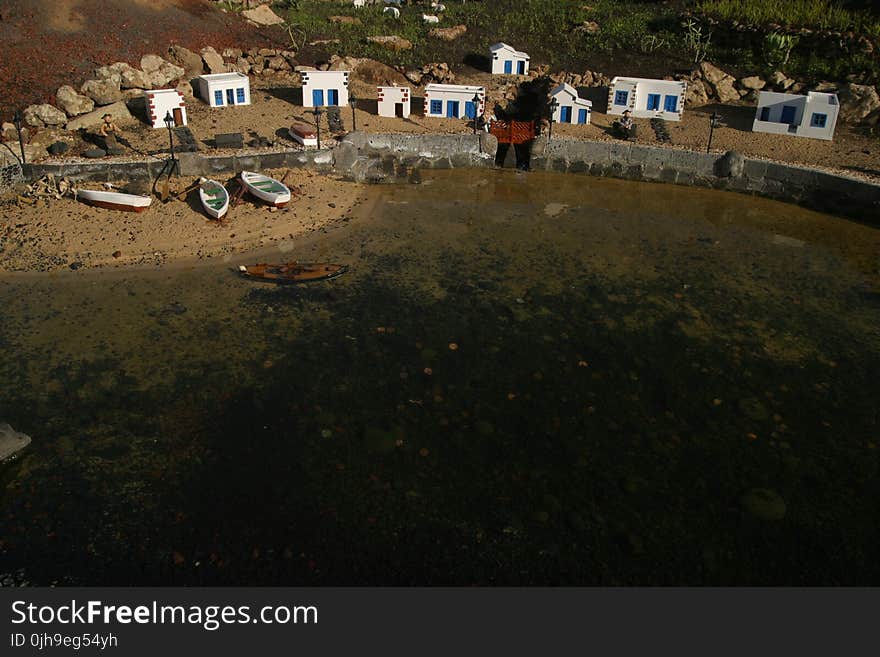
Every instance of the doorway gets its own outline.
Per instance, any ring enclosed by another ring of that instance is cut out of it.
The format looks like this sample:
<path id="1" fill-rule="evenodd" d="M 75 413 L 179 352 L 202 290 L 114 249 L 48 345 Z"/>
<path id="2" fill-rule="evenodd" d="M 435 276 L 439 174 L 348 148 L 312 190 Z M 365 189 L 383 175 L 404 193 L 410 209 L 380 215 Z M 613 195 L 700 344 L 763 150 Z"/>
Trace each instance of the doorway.
<path id="1" fill-rule="evenodd" d="M 174 108 L 172 110 L 175 127 L 179 127 L 183 125 L 183 121 L 182 110 L 181 108 Z"/>

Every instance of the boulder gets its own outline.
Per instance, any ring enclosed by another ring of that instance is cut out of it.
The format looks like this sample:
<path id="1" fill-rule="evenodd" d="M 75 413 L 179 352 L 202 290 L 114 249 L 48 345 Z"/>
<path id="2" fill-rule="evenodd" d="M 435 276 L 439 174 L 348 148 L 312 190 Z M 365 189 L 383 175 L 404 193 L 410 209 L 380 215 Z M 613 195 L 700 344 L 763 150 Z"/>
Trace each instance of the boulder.
<path id="1" fill-rule="evenodd" d="M 242 57 L 243 53 L 241 49 L 235 48 L 225 48 L 222 53 L 224 59 L 236 60 L 241 57 Z"/>
<path id="2" fill-rule="evenodd" d="M 200 75 L 204 72 L 204 66 L 202 56 L 179 45 L 172 45 L 169 49 L 168 54 L 169 60 L 183 68 L 186 74 L 194 77 Z M 150 72 L 159 71 L 165 63 L 163 59 L 160 64 L 150 70 Z M 142 59 L 141 66 L 146 72 L 148 70 Z"/>
<path id="3" fill-rule="evenodd" d="M 255 8 L 243 11 L 242 16 L 248 20 L 260 26 L 268 26 L 280 24 L 285 21 L 276 14 L 266 5 L 261 5 Z"/>
<path id="4" fill-rule="evenodd" d="M 753 90 L 758 91 L 762 89 L 766 86 L 766 82 L 758 76 L 749 76 L 751 77 L 742 78 L 739 82 L 739 86 L 743 89 L 749 91 Z"/>
<path id="5" fill-rule="evenodd" d="M 731 177 L 737 178 L 742 176 L 744 168 L 744 157 L 739 153 L 735 151 L 727 151 L 715 164 L 715 172 L 718 177 L 726 178 Z"/>
<path id="6" fill-rule="evenodd" d="M 77 130 L 81 128 L 89 128 L 100 124 L 104 114 L 110 114 L 114 121 L 118 123 L 123 123 L 135 120 L 124 102 L 120 101 L 110 105 L 104 106 L 89 113 L 77 117 L 68 121 L 66 128 L 70 131 Z"/>
<path id="7" fill-rule="evenodd" d="M 788 78 L 782 71 L 776 71 L 768 77 L 768 82 L 771 86 L 780 91 L 785 91 L 791 88 L 795 84 L 795 80 Z"/>
<path id="8" fill-rule="evenodd" d="M 399 36 L 393 35 L 389 36 L 370 36 L 366 38 L 368 42 L 375 43 L 395 52 L 405 50 L 409 50 L 413 48 L 413 44 L 408 40 Z"/>
<path id="9" fill-rule="evenodd" d="M 709 92 L 705 84 L 701 79 L 688 81 L 687 84 L 685 99 L 685 105 L 689 107 L 694 107 L 704 105 L 709 102 Z"/>
<path id="10" fill-rule="evenodd" d="M 120 89 L 148 89 L 152 88 L 152 83 L 149 75 L 143 71 L 126 65 L 126 68 L 120 71 L 121 80 Z"/>
<path id="11" fill-rule="evenodd" d="M 23 113 L 24 122 L 31 126 L 40 127 L 62 125 L 67 122 L 67 115 L 61 110 L 49 104 L 42 104 L 28 106 Z"/>
<path id="12" fill-rule="evenodd" d="M 97 80 L 87 80 L 80 88 L 81 93 L 93 100 L 95 104 L 100 106 L 114 103 L 120 100 L 122 96 L 119 83 L 114 81 L 112 78 Z"/>
<path id="13" fill-rule="evenodd" d="M 185 69 L 179 66 L 166 62 L 161 66 L 159 70 L 150 73 L 149 77 L 152 88 L 165 88 L 185 75 Z"/>
<path id="14" fill-rule="evenodd" d="M 224 62 L 223 57 L 211 46 L 201 49 L 201 57 L 205 66 L 210 74 L 221 73 L 227 72 L 228 68 Z"/>
<path id="15" fill-rule="evenodd" d="M 840 120 L 851 124 L 876 123 L 878 110 L 880 112 L 880 98 L 874 86 L 848 83 L 841 88 L 839 95 L 840 107 Z"/>
<path id="16" fill-rule="evenodd" d="M 0 424 L 0 462 L 13 456 L 23 450 L 31 442 L 31 438 L 27 435 L 16 431 L 6 422 Z"/>
<path id="17" fill-rule="evenodd" d="M 734 85 L 735 81 L 734 77 L 726 73 L 708 62 L 701 62 L 700 69 L 703 78 L 720 102 L 724 103 L 739 100 L 740 96 Z"/>
<path id="18" fill-rule="evenodd" d="M 147 54 L 142 57 L 140 61 L 140 66 L 143 71 L 147 73 L 151 73 L 158 70 L 166 63 L 163 58 L 155 54 Z"/>
<path id="19" fill-rule="evenodd" d="M 451 41 L 457 39 L 467 32 L 467 25 L 462 24 L 446 28 L 434 28 L 429 31 L 429 36 L 447 41 Z"/>
<path id="20" fill-rule="evenodd" d="M 266 63 L 268 68 L 272 70 L 280 71 L 287 70 L 291 70 L 291 67 L 288 62 L 283 56 L 279 55 L 275 55 L 267 59 Z"/>
<path id="21" fill-rule="evenodd" d="M 249 61 L 243 57 L 239 57 L 234 64 L 230 64 L 229 67 L 231 71 L 239 72 L 246 75 L 251 71 L 251 65 Z"/>
<path id="22" fill-rule="evenodd" d="M 395 69 L 379 61 L 367 58 L 335 57 L 331 59 L 329 70 L 349 70 L 353 80 L 373 86 L 385 86 L 392 85 L 407 86 L 409 80 Z"/>
<path id="23" fill-rule="evenodd" d="M 87 113 L 94 109 L 94 101 L 87 97 L 76 92 L 74 88 L 68 85 L 64 85 L 57 90 L 56 95 L 56 101 L 60 107 L 67 115 L 72 117 Z"/>

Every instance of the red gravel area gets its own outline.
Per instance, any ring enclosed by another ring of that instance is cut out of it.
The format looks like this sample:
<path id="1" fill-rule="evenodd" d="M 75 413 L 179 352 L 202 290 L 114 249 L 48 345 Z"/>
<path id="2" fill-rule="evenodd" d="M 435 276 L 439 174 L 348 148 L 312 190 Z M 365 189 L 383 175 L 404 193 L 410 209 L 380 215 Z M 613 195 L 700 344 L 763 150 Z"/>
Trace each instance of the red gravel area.
<path id="1" fill-rule="evenodd" d="M 286 34 L 278 28 L 257 28 L 233 13 L 223 13 L 209 0 L 0 0 L 0 111 L 0 117 L 7 121 L 15 107 L 22 108 L 32 103 L 51 102 L 58 87 L 66 83 L 76 87 L 91 76 L 94 68 L 122 60 L 137 67 L 143 54 L 153 53 L 165 56 L 170 45 L 179 44 L 196 51 L 205 46 L 237 48 L 287 46 Z"/>

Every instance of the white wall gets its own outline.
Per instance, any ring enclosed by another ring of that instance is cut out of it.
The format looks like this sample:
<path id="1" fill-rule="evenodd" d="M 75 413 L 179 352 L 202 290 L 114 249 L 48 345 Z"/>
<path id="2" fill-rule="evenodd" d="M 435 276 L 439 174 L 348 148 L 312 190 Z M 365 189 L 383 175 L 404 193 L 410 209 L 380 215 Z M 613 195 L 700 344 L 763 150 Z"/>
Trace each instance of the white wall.
<path id="1" fill-rule="evenodd" d="M 385 117 L 396 117 L 395 106 L 398 102 L 403 105 L 403 117 L 406 118 L 410 116 L 411 110 L 411 91 L 409 87 L 378 87 L 377 92 L 378 115 Z"/>
<path id="2" fill-rule="evenodd" d="M 492 68 L 491 72 L 494 74 L 505 74 L 505 61 L 512 61 L 510 74 L 517 75 L 519 70 L 517 62 L 524 62 L 524 72 L 521 74 L 527 74 L 529 70 L 529 58 L 514 54 L 511 50 L 500 49 L 492 53 Z"/>
<path id="3" fill-rule="evenodd" d="M 448 102 L 458 102 L 458 109 L 457 116 L 449 118 L 465 118 L 466 103 L 472 101 L 476 92 L 480 97 L 480 102 L 476 107 L 476 116 L 480 116 L 483 112 L 485 101 L 485 90 L 475 92 L 473 88 L 464 88 L 460 90 L 432 90 L 426 89 L 424 101 L 424 115 L 427 117 L 447 118 L 448 106 Z M 432 112 L 432 101 L 440 101 L 441 104 L 440 113 Z"/>
<path id="4" fill-rule="evenodd" d="M 578 124 L 579 113 L 581 109 L 586 110 L 586 120 L 584 124 L 590 124 L 592 111 L 591 102 L 576 96 L 574 97 L 568 92 L 563 90 L 552 96 L 558 104 L 555 108 L 552 115 L 553 121 L 561 124 L 562 112 L 563 107 L 569 107 L 571 111 L 571 120 L 566 123 Z"/>
<path id="5" fill-rule="evenodd" d="M 180 109 L 182 116 L 182 125 L 187 125 L 187 116 L 183 94 L 175 89 L 168 90 L 154 90 L 145 92 L 147 119 L 154 129 L 165 128 L 164 119 L 167 113 L 174 114 L 174 109 Z"/>
<path id="6" fill-rule="evenodd" d="M 207 79 L 203 76 L 198 78 L 198 84 L 201 97 L 212 107 L 220 107 L 244 105 L 251 105 L 251 98 L 249 84 L 249 80 L 245 75 L 238 78 L 216 79 Z M 222 103 L 217 103 L 216 92 L 220 91 L 222 95 Z M 232 93 L 233 103 L 229 104 L 229 89 Z M 241 103 L 240 98 L 239 90 L 243 90 L 244 99 Z"/>
<path id="7" fill-rule="evenodd" d="M 642 118 L 658 118 L 671 121 L 680 121 L 683 112 L 685 99 L 686 83 L 662 80 L 642 79 L 620 79 L 613 82 L 609 88 L 608 113 L 615 115 L 622 115 L 625 110 L 629 109 L 633 117 Z M 659 95 L 659 104 L 657 109 L 648 109 L 648 103 L 651 95 Z M 618 91 L 627 93 L 627 101 L 625 105 L 621 105 L 616 102 Z M 670 111 L 666 109 L 667 97 L 675 97 L 675 111 Z"/>
<path id="8" fill-rule="evenodd" d="M 322 106 L 334 105 L 342 107 L 349 105 L 349 94 L 348 89 L 349 71 L 303 71 L 302 75 L 303 85 L 303 107 L 314 107 L 318 104 Z M 331 89 L 337 93 L 337 103 L 331 103 L 329 97 Z M 322 98 L 322 103 L 316 103 L 314 91 L 319 91 Z"/>
<path id="9" fill-rule="evenodd" d="M 774 134 L 781 134 L 827 140 L 832 140 L 834 133 L 840 105 L 828 103 L 829 98 L 825 95 L 809 96 L 771 92 L 761 92 L 753 124 L 753 131 Z M 826 115 L 825 127 L 812 127 L 813 115 L 817 113 Z M 786 107 L 795 108 L 791 118 L 782 123 L 783 114 Z"/>

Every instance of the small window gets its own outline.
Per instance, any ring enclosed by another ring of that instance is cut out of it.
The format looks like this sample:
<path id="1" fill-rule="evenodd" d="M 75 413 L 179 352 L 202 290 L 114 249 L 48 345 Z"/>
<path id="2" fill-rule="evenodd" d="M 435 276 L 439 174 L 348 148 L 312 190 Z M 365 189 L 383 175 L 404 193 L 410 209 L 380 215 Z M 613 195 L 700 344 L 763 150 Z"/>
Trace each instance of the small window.
<path id="1" fill-rule="evenodd" d="M 430 114 L 442 114 L 442 100 L 430 100 Z"/>
<path id="2" fill-rule="evenodd" d="M 620 106 L 626 106 L 628 99 L 628 91 L 616 91 L 614 98 L 614 104 Z"/>
<path id="3" fill-rule="evenodd" d="M 677 112 L 678 97 L 673 95 L 666 95 L 664 105 L 664 110 L 668 112 Z"/>
<path id="4" fill-rule="evenodd" d="M 236 88 L 236 104 L 245 104 L 245 92 L 244 88 Z"/>
<path id="5" fill-rule="evenodd" d="M 770 120 L 769 118 L 770 114 L 770 107 L 763 107 L 762 109 L 761 107 L 760 117 L 760 121 L 766 122 Z"/>
<path id="6" fill-rule="evenodd" d="M 660 94 L 648 94 L 647 101 L 647 110 L 659 110 L 660 106 Z"/>
<path id="7" fill-rule="evenodd" d="M 222 90 L 216 90 L 214 93 L 214 97 L 215 105 L 217 106 L 221 106 L 224 104 L 223 101 L 223 94 Z"/>
<path id="8" fill-rule="evenodd" d="M 821 128 L 825 128 L 827 121 L 827 115 L 819 113 L 813 113 L 811 119 L 810 127 Z"/>

